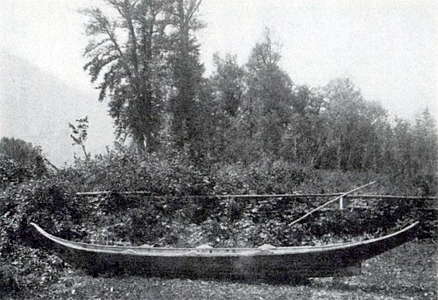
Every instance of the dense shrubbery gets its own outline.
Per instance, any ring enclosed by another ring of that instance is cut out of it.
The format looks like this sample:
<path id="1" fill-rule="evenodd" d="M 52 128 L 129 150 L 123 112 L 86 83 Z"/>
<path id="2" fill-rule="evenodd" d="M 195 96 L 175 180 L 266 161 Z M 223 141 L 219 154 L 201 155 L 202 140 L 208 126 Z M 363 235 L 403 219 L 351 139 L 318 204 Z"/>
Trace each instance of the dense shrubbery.
<path id="1" fill-rule="evenodd" d="M 271 224 L 272 231 L 289 232 L 286 228 L 278 230 L 283 225 L 297 218 L 318 205 L 323 203 L 324 199 L 271 199 L 263 201 L 252 199 L 220 199 L 212 197 L 185 198 L 184 195 L 205 195 L 307 193 L 329 193 L 345 191 L 374 180 L 380 183 L 371 187 L 372 193 L 379 194 L 421 195 L 427 187 L 419 186 L 427 184 L 431 186 L 432 178 L 410 180 L 402 176 L 397 177 L 366 172 L 347 172 L 311 169 L 283 161 L 274 161 L 264 160 L 246 166 L 242 164 L 214 165 L 204 169 L 196 168 L 191 161 L 173 153 L 139 155 L 125 148 L 121 148 L 92 160 L 78 160 L 74 169 L 65 171 L 67 176 L 73 174 L 76 190 L 88 191 L 95 190 L 110 190 L 115 192 L 96 200 L 99 205 L 99 211 L 112 216 L 129 211 L 129 224 L 136 224 L 126 237 L 135 243 L 151 242 L 160 239 L 162 244 L 165 239 L 164 227 L 170 235 L 182 234 L 172 227 L 176 219 L 180 223 L 201 225 L 214 231 L 223 232 L 224 240 L 230 235 L 224 233 L 240 222 L 251 224 L 260 227 L 271 221 L 275 223 L 277 227 Z M 412 202 L 404 201 L 370 201 L 371 210 L 363 211 L 359 210 L 338 212 L 330 211 L 313 215 L 290 234 L 291 238 L 277 237 L 277 243 L 296 243 L 299 229 L 305 234 L 320 236 L 327 234 L 346 235 L 370 233 L 383 229 L 394 228 L 400 219 L 418 217 L 418 210 L 414 210 L 419 202 Z M 145 196 L 122 196 L 115 191 L 141 190 L 151 193 Z M 170 237 L 167 242 L 178 239 Z M 162 195 L 173 197 L 154 197 Z"/>
<path id="2" fill-rule="evenodd" d="M 0 158 L 0 189 L 3 189 L 11 185 L 20 183 L 26 180 L 31 179 L 34 175 L 31 169 L 24 167 L 20 166 L 17 162 L 11 159 Z"/>
<path id="3" fill-rule="evenodd" d="M 26 180 L 40 178 L 47 175 L 48 171 L 44 163 L 44 159 L 40 148 L 35 146 L 20 139 L 4 137 L 0 139 L 0 189 L 3 189 L 8 186 L 20 183 Z"/>
<path id="4" fill-rule="evenodd" d="M 282 161 L 262 161 L 245 166 L 241 164 L 213 165 L 204 169 L 196 168 L 190 161 L 179 155 L 161 154 L 139 155 L 127 149 L 120 148 L 92 159 L 76 160 L 75 165 L 59 172 L 56 176 L 28 177 L 20 181 L 10 180 L 0 195 L 0 252 L 3 264 L 0 274 L 0 286 L 5 290 L 13 291 L 23 287 L 39 288 L 55 280 L 66 266 L 32 230 L 28 223 L 34 222 L 56 235 L 69 239 L 103 243 L 120 243 L 186 247 L 208 244 L 218 247 L 258 246 L 267 243 L 275 245 L 291 245 L 314 244 L 353 239 L 366 235 L 383 234 L 413 219 L 431 220 L 423 227 L 423 235 L 428 236 L 436 229 L 436 215 L 427 216 L 421 210 L 421 202 L 400 200 L 388 201 L 369 200 L 370 210 L 324 211 L 313 215 L 306 220 L 292 227 L 287 224 L 327 200 L 315 198 L 271 198 L 267 199 L 202 197 L 207 194 L 227 195 L 232 194 L 328 193 L 344 191 L 376 179 L 381 183 L 371 187 L 372 193 L 421 194 L 435 182 L 436 178 L 430 177 L 411 180 L 367 173 L 314 170 Z M 78 197 L 76 191 L 108 190 L 113 192 L 97 197 Z M 145 190 L 149 195 L 125 196 L 117 191 Z M 199 195 L 193 199 L 184 195 Z M 6 165 L 12 169 L 17 166 L 13 164 Z M 7 170 L 12 173 L 18 170 Z"/>
<path id="5" fill-rule="evenodd" d="M 63 171 L 63 176 L 73 182 L 77 190 L 82 190 L 86 191 L 95 190 L 123 191 L 142 190 L 148 191 L 153 195 L 172 195 L 205 194 L 211 191 L 211 182 L 208 181 L 208 173 L 201 170 L 188 160 L 177 154 L 166 154 L 159 156 L 156 154 L 150 154 L 140 155 L 130 149 L 119 147 L 115 150 L 111 150 L 105 155 L 98 155 L 92 160 L 76 160 L 74 166 L 69 169 Z"/>
<path id="6" fill-rule="evenodd" d="M 19 288 L 18 286 L 18 282 L 16 276 L 16 269 L 7 263 L 0 261 L 2 263 L 0 266 L 0 297 L 1 297 L 8 294 L 17 292 Z"/>
<path id="7" fill-rule="evenodd" d="M 4 205 L 1 214 L 10 221 L 6 225 L 10 239 L 17 241 L 30 243 L 33 242 L 32 235 L 29 231 L 29 223 L 34 222 L 51 229 L 52 231 L 63 235 L 69 238 L 73 237 L 72 232 L 70 229 L 73 224 L 79 224 L 87 209 L 71 192 L 70 183 L 61 181 L 55 178 L 50 178 L 34 181 L 29 181 L 10 189 L 7 189 L 1 196 L 0 200 Z"/>
<path id="8" fill-rule="evenodd" d="M 330 211 L 316 214 L 292 229 L 287 229 L 287 224 L 323 202 L 325 199 L 271 199 L 264 201 L 253 199 L 229 199 L 208 197 L 187 198 L 183 195 L 203 195 L 208 194 L 227 195 L 231 194 L 318 193 L 328 193 L 345 191 L 376 179 L 381 183 L 371 187 L 374 194 L 420 194 L 417 181 L 365 172 L 346 172 L 311 169 L 283 161 L 262 161 L 245 166 L 241 164 L 223 165 L 213 165 L 206 169 L 195 168 L 190 161 L 179 155 L 162 154 L 138 155 L 129 150 L 121 148 L 91 161 L 77 161 L 75 168 L 65 173 L 74 175 L 76 189 L 84 191 L 97 190 L 111 190 L 115 192 L 94 200 L 99 204 L 98 210 L 105 214 L 106 218 L 116 218 L 123 215 L 126 230 L 118 225 L 117 234 L 111 237 L 118 239 L 127 239 L 134 244 L 149 243 L 175 245 L 185 233 L 177 227 L 190 228 L 191 224 L 198 224 L 203 232 L 201 240 L 217 245 L 227 245 L 235 243 L 229 240 L 249 228 L 247 239 L 251 245 L 261 243 L 263 239 L 270 239 L 277 244 L 306 243 L 306 236 L 321 237 L 328 235 L 349 236 L 376 232 L 383 229 L 393 229 L 401 218 L 415 218 L 419 214 L 410 213 L 417 203 L 404 201 L 393 202 L 377 201 L 371 204 L 372 210 L 346 210 L 342 212 Z M 151 194 L 144 196 L 122 196 L 115 191 L 143 190 Z M 173 197 L 155 197 L 162 195 Z M 113 233 L 106 232 L 107 236 Z"/>
<path id="9" fill-rule="evenodd" d="M 31 180 L 6 188 L 0 196 L 0 216 L 0 252 L 3 264 L 1 284 L 7 284 L 14 290 L 11 285 L 17 285 L 21 288 L 40 288 L 55 280 L 64 266 L 61 260 L 55 255 L 51 254 L 50 248 L 38 237 L 30 226 L 30 222 L 35 222 L 54 233 L 60 236 L 71 239 L 79 238 L 84 235 L 83 221 L 86 217 L 87 208 L 79 203 L 71 192 L 69 183 L 61 181 L 55 178 L 47 178 L 38 180 Z M 13 284 L 9 275 L 12 271 L 14 282 Z"/>

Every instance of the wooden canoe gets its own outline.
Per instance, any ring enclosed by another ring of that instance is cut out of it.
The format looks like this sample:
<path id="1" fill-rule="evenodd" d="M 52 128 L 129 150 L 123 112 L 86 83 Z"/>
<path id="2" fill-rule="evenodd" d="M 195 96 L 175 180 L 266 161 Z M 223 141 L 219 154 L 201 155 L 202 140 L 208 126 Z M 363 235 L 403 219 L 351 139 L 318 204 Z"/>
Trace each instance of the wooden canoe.
<path id="1" fill-rule="evenodd" d="M 66 260 L 75 266 L 85 269 L 93 275 L 109 272 L 120 272 L 140 275 L 174 277 L 185 276 L 196 278 L 301 278 L 335 276 L 350 276 L 359 275 L 362 261 L 371 258 L 411 240 L 414 236 L 418 221 L 408 226 L 394 233 L 382 237 L 356 242 L 340 243 L 320 246 L 276 247 L 244 248 L 151 248 L 127 246 L 109 246 L 69 241 L 49 234 L 36 224 L 30 223 L 41 235 L 54 244 Z"/>

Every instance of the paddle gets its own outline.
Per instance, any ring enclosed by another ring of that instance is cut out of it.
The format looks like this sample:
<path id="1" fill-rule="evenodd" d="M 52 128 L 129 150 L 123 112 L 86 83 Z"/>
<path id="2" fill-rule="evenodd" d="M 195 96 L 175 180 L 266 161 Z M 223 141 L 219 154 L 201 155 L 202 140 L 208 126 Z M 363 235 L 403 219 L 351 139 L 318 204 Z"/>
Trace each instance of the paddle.
<path id="1" fill-rule="evenodd" d="M 291 223 L 289 225 L 291 226 L 302 220 L 310 215 L 315 212 L 328 205 L 329 204 L 334 202 L 358 190 L 362 189 L 375 183 L 376 183 L 376 181 L 372 181 L 372 182 L 366 184 L 349 191 L 335 198 L 312 210 L 306 214 L 299 218 L 295 220 Z"/>

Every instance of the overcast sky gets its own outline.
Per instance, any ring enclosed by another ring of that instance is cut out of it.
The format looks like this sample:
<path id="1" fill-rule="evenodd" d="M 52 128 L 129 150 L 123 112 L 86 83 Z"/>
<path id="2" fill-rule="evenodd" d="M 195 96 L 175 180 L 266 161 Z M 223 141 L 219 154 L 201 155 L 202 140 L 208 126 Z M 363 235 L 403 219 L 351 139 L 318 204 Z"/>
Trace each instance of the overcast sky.
<path id="1" fill-rule="evenodd" d="M 282 47 L 282 66 L 289 74 L 295 83 L 316 86 L 324 85 L 331 79 L 348 76 L 361 90 L 366 99 L 378 101 L 391 112 L 405 118 L 410 118 L 427 106 L 437 115 L 438 77 L 438 4 L 428 0 L 395 1 L 385 0 L 372 1 L 350 0 L 346 1 L 278 0 L 204 0 L 201 10 L 201 18 L 208 26 L 199 33 L 202 50 L 202 60 L 210 71 L 213 56 L 214 52 L 238 54 L 239 63 L 245 63 L 252 47 L 261 38 L 264 27 L 269 27 Z M 88 77 L 82 70 L 84 61 L 81 55 L 87 40 L 83 33 L 83 18 L 75 10 L 92 5 L 97 0 L 0 0 L 0 47 L 9 52 L 26 59 L 70 84 L 83 90 L 92 90 Z"/>

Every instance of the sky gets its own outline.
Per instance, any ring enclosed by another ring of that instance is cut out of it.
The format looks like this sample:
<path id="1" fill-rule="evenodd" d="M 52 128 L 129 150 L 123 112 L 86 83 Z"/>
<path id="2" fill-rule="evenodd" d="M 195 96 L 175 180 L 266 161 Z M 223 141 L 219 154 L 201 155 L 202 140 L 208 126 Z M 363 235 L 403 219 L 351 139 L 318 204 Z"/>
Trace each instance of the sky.
<path id="1" fill-rule="evenodd" d="M 256 42 L 260 41 L 265 27 L 269 27 L 275 40 L 281 45 L 282 60 L 281 65 L 295 83 L 313 86 L 323 86 L 333 79 L 341 77 L 349 77 L 361 91 L 366 99 L 380 102 L 390 113 L 409 119 L 427 107 L 438 116 L 438 8 L 436 1 L 422 0 L 398 1 L 386 0 L 313 1 L 309 0 L 204 0 L 200 12 L 200 17 L 208 26 L 197 34 L 201 45 L 201 59 L 209 73 L 212 69 L 212 56 L 216 52 L 222 55 L 229 53 L 237 55 L 239 63 L 244 64 Z M 0 0 L 0 48 L 25 59 L 56 76 L 70 85 L 84 91 L 93 91 L 89 78 L 82 68 L 85 62 L 82 53 L 88 39 L 84 34 L 84 17 L 79 14 L 76 9 L 98 4 L 98 0 Z"/>

